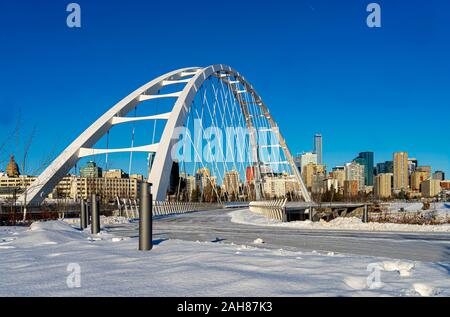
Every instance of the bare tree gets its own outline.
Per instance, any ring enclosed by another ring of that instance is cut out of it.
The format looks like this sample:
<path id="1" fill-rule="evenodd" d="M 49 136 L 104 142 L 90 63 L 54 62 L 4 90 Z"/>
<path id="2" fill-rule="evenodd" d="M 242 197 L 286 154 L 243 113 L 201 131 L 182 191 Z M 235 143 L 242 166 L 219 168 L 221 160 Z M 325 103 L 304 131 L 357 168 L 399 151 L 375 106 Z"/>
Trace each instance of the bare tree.
<path id="1" fill-rule="evenodd" d="M 31 133 L 24 144 L 21 161 L 21 169 L 23 174 L 26 175 L 27 167 L 27 161 L 29 154 L 30 149 L 35 135 L 36 130 L 36 126 L 33 126 Z M 25 189 L 23 195 L 24 193 L 23 212 L 23 219 L 24 223 L 26 221 L 27 207 L 27 188 L 26 181 L 25 177 L 22 177 L 22 188 L 24 188 Z"/>
<path id="2" fill-rule="evenodd" d="M 39 172 L 47 166 L 52 160 L 55 149 L 54 147 L 53 149 L 47 157 L 32 170 L 30 170 L 30 165 L 28 161 L 31 149 L 33 144 L 37 129 L 37 125 L 34 125 L 29 135 L 24 138 L 21 134 L 23 130 L 22 127 L 21 113 L 19 112 L 14 131 L 13 136 L 15 136 L 15 148 L 19 155 L 19 164 L 21 172 L 25 176 L 29 174 L 34 175 Z M 26 177 L 22 177 L 20 184 L 20 186 L 23 190 L 23 197 L 24 199 L 22 207 L 23 209 L 23 221 L 26 221 L 28 203 L 27 198 L 27 192 L 31 189 L 33 185 L 27 183 Z"/>

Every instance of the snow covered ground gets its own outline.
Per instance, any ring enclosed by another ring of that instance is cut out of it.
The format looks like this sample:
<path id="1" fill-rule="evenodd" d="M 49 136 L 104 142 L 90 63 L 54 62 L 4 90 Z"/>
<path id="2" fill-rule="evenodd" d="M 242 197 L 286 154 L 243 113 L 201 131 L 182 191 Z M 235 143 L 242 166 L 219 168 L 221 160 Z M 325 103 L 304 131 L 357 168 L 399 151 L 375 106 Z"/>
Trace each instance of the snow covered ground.
<path id="1" fill-rule="evenodd" d="M 360 218 L 350 217 L 340 217 L 328 222 L 322 220 L 318 222 L 312 222 L 308 220 L 304 221 L 298 221 L 283 223 L 277 220 L 267 218 L 259 214 L 254 213 L 246 209 L 231 212 L 230 214 L 232 222 L 241 224 L 252 225 L 276 227 L 284 227 L 304 229 L 316 229 L 339 230 L 350 230 L 373 231 L 390 231 L 413 232 L 450 232 L 450 224 L 436 225 L 419 225 L 369 222 L 371 223 L 363 223 Z"/>
<path id="2" fill-rule="evenodd" d="M 102 215 L 101 217 L 100 215 L 100 222 L 102 226 L 105 225 L 122 224 L 126 224 L 131 222 L 132 220 L 128 218 L 120 216 L 113 216 L 107 217 Z M 78 217 L 76 218 L 68 218 L 64 219 L 64 222 L 74 225 L 78 228 L 80 219 Z"/>
<path id="3" fill-rule="evenodd" d="M 450 216 L 450 202 L 444 203 L 442 202 L 430 203 L 430 207 L 429 210 L 423 211 L 423 203 L 419 202 L 390 202 L 388 208 L 389 212 L 399 212 L 402 207 L 405 212 L 435 212 L 441 216 L 446 216 L 444 215 Z"/>
<path id="4" fill-rule="evenodd" d="M 450 264 L 388 260 L 380 258 L 313 252 L 306 253 L 264 249 L 264 241 L 258 237 L 244 245 L 206 242 L 191 242 L 176 240 L 155 241 L 154 250 L 140 253 L 137 249 L 138 239 L 117 237 L 106 233 L 94 236 L 76 229 L 66 222 L 52 221 L 33 224 L 30 228 L 0 227 L 0 296 L 315 296 L 450 296 Z"/>

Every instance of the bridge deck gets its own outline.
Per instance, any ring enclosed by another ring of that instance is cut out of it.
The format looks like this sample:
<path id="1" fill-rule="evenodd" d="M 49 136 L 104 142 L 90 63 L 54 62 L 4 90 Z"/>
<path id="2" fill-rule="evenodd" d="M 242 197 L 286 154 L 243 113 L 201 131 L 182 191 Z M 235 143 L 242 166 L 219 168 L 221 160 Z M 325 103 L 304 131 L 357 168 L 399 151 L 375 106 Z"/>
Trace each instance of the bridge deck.
<path id="1" fill-rule="evenodd" d="M 315 230 L 280 227 L 269 227 L 232 223 L 229 213 L 233 210 L 220 209 L 162 218 L 154 221 L 154 239 L 179 239 L 193 241 L 210 241 L 226 243 L 234 243 L 238 245 L 252 245 L 255 239 L 260 238 L 264 241 L 264 248 L 298 251 L 328 251 L 369 256 L 380 256 L 390 258 L 450 263 L 450 236 L 446 233 L 371 232 L 335 230 Z M 138 237 L 138 223 L 112 225 L 106 226 L 107 231 L 118 236 Z"/>

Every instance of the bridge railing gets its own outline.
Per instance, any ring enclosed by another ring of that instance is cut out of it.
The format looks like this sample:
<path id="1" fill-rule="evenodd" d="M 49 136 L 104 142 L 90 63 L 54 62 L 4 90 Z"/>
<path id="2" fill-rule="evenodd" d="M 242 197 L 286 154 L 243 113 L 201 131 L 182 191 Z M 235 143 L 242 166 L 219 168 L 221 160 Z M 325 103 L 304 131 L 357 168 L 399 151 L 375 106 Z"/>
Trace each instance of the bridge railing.
<path id="1" fill-rule="evenodd" d="M 223 205 L 218 203 L 205 203 L 183 202 L 177 202 L 157 201 L 153 201 L 153 216 L 160 216 L 176 214 L 180 214 L 198 211 L 202 211 L 214 209 L 218 209 L 223 208 Z"/>
<path id="2" fill-rule="evenodd" d="M 153 210 L 152 212 L 153 216 L 163 216 L 176 214 L 180 214 L 198 211 L 210 210 L 215 209 L 220 209 L 224 207 L 223 204 L 215 203 L 182 202 L 154 201 L 152 202 Z M 123 199 L 122 201 L 118 200 L 117 201 L 119 209 L 119 213 L 127 218 L 139 218 L 139 200 L 135 200 Z"/>
<path id="3" fill-rule="evenodd" d="M 268 218 L 277 220 L 285 222 L 286 218 L 285 206 L 286 206 L 287 199 L 278 199 L 280 200 L 262 201 L 258 201 L 250 202 L 249 207 L 250 211 L 263 215 Z"/>

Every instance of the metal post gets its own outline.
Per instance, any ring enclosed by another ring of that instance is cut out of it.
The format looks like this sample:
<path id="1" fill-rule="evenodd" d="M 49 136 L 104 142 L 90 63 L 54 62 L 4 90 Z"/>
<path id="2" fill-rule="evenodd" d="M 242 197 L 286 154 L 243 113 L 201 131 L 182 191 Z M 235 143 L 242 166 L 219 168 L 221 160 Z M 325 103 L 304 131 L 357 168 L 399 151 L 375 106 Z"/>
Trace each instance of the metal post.
<path id="1" fill-rule="evenodd" d="M 139 250 L 143 251 L 147 251 L 151 250 L 153 246 L 152 241 L 152 203 L 151 186 L 153 185 L 145 182 L 141 184 L 140 202 L 139 229 Z"/>
<path id="2" fill-rule="evenodd" d="M 86 229 L 90 224 L 90 217 L 89 219 L 90 209 L 89 202 L 85 199 L 84 198 L 85 210 L 85 219 Z"/>
<path id="3" fill-rule="evenodd" d="M 363 220 L 362 218 L 363 223 L 367 223 L 369 222 L 368 219 L 368 205 L 366 205 L 368 204 L 364 205 L 363 218 Z"/>
<path id="4" fill-rule="evenodd" d="M 86 199 L 85 201 L 86 211 L 86 224 L 88 227 L 91 223 L 90 217 L 91 211 L 91 204 L 89 200 L 90 199 Z"/>
<path id="5" fill-rule="evenodd" d="M 86 228 L 87 228 L 87 208 L 86 201 L 83 199 L 82 198 L 80 208 L 81 206 L 80 215 L 80 229 L 83 230 Z"/>
<path id="6" fill-rule="evenodd" d="M 100 231 L 100 206 L 99 201 L 96 194 L 93 194 L 91 198 L 91 233 L 94 234 L 98 234 Z"/>

